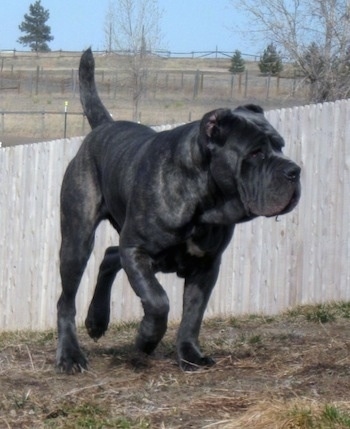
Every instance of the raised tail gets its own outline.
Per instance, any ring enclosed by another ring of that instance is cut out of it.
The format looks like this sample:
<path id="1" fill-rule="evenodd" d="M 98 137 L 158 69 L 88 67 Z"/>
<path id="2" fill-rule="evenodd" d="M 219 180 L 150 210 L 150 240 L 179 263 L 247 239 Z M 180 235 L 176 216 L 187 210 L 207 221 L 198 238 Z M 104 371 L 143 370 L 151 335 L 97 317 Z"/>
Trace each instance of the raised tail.
<path id="1" fill-rule="evenodd" d="M 90 47 L 83 54 L 80 61 L 79 72 L 80 100 L 85 114 L 92 129 L 102 124 L 102 123 L 113 122 L 112 118 L 108 111 L 103 104 L 97 92 L 95 81 L 95 63 L 91 49 Z"/>

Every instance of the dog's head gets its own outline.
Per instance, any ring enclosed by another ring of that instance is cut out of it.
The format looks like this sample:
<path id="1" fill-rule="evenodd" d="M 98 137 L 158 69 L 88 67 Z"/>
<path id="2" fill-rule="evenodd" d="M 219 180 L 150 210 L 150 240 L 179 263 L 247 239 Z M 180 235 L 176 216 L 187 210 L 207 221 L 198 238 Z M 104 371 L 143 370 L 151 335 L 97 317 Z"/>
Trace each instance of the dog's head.
<path id="1" fill-rule="evenodd" d="M 207 113 L 201 121 L 201 141 L 209 152 L 211 176 L 216 185 L 227 199 L 239 197 L 248 216 L 275 216 L 287 213 L 297 205 L 300 197 L 300 167 L 283 155 L 282 150 L 285 141 L 266 119 L 260 106 L 253 105 L 245 105 L 234 110 L 226 109 L 220 109 Z"/>

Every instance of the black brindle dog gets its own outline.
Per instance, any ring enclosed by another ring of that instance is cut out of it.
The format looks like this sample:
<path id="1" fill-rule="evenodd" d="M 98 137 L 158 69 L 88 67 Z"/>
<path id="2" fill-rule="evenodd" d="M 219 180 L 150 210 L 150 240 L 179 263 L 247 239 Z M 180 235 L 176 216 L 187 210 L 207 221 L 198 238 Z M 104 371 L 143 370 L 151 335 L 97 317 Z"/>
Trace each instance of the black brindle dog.
<path id="1" fill-rule="evenodd" d="M 166 131 L 157 133 L 149 127 L 126 121 L 113 121 L 97 94 L 94 78 L 94 60 L 90 48 L 82 56 L 79 69 L 81 102 L 92 129 L 65 173 L 61 193 L 61 222 L 62 242 L 60 252 L 60 270 L 62 282 L 62 293 L 58 302 L 58 338 L 57 365 L 60 370 L 70 372 L 87 368 L 87 360 L 79 346 L 75 325 L 75 298 L 82 275 L 93 247 L 95 230 L 102 220 L 108 219 L 121 236 L 119 246 L 108 248 L 100 268 L 96 287 L 86 320 L 86 326 L 90 336 L 96 340 L 106 332 L 109 323 L 111 286 L 118 271 L 124 268 L 132 288 L 140 299 L 144 310 L 136 341 L 136 349 L 149 354 L 154 350 L 166 332 L 169 307 L 168 296 L 155 276 L 156 272 L 174 272 L 184 279 L 183 314 L 177 337 L 177 353 L 180 366 L 186 370 L 212 365 L 213 359 L 202 354 L 199 346 L 198 339 L 204 311 L 217 278 L 222 254 L 232 237 L 235 224 L 251 220 L 258 216 L 270 217 L 288 213 L 297 205 L 300 195 L 300 167 L 282 154 L 284 140 L 265 118 L 261 107 L 254 105 L 241 106 L 233 110 L 224 108 L 209 112 L 200 120 Z"/>

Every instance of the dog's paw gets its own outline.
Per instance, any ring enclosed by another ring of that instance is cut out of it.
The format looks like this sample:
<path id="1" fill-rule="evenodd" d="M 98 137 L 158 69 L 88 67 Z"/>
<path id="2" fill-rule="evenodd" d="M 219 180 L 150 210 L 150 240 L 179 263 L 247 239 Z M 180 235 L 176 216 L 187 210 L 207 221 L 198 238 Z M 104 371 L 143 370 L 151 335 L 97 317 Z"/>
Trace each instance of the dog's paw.
<path id="1" fill-rule="evenodd" d="M 187 343 L 182 343 L 178 350 L 178 359 L 180 367 L 183 371 L 196 371 L 201 368 L 206 367 L 210 367 L 215 364 L 215 360 L 208 356 L 203 356 L 200 352 L 197 347 L 195 347 L 192 343 L 186 342 Z"/>
<path id="2" fill-rule="evenodd" d="M 216 364 L 215 360 L 208 356 L 204 356 L 194 362 L 192 362 L 182 359 L 180 360 L 179 364 L 181 369 L 186 372 L 191 372 L 199 370 L 199 369 L 207 367 L 207 368 L 212 366 Z"/>
<path id="3" fill-rule="evenodd" d="M 140 352 L 145 353 L 143 354 L 149 355 L 154 351 L 158 344 L 158 341 L 153 341 L 146 339 L 141 335 L 138 335 L 135 342 L 136 349 Z"/>
<path id="4" fill-rule="evenodd" d="M 87 317 L 85 321 L 85 326 L 89 335 L 92 339 L 96 341 L 104 335 L 108 328 L 109 322 L 109 314 L 102 315 L 102 317 L 99 313 L 99 317 L 96 317 L 96 315 L 94 311 L 90 308 Z"/>
<path id="5" fill-rule="evenodd" d="M 104 335 L 107 330 L 108 324 L 96 324 L 95 321 L 91 320 L 87 318 L 85 321 L 85 326 L 87 330 L 88 334 L 92 339 L 96 341 Z"/>
<path id="6" fill-rule="evenodd" d="M 58 349 L 56 360 L 56 368 L 57 372 L 69 374 L 73 374 L 77 372 L 82 372 L 88 369 L 88 361 L 83 352 L 79 349 L 70 350 L 60 351 Z"/>

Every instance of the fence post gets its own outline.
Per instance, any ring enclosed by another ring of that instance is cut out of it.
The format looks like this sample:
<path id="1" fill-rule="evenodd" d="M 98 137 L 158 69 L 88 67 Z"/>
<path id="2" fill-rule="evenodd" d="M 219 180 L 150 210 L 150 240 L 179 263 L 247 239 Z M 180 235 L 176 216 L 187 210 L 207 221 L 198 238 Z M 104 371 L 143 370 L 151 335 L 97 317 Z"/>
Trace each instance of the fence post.
<path id="1" fill-rule="evenodd" d="M 201 72 L 200 75 L 200 91 L 203 92 L 204 84 L 204 72 Z"/>
<path id="2" fill-rule="evenodd" d="M 45 125 L 45 111 L 43 108 L 43 111 L 41 113 L 41 137 L 44 137 Z"/>
<path id="3" fill-rule="evenodd" d="M 242 92 L 242 73 L 239 73 L 238 78 L 238 93 L 241 94 Z"/>
<path id="4" fill-rule="evenodd" d="M 68 105 L 68 101 L 65 101 L 64 106 L 64 139 L 66 139 L 67 129 L 67 121 Z"/>
<path id="5" fill-rule="evenodd" d="M 116 99 L 117 97 L 118 81 L 118 75 L 116 72 L 115 77 L 114 83 L 113 94 L 113 98 Z"/>
<path id="6" fill-rule="evenodd" d="M 271 74 L 269 73 L 266 79 L 266 99 L 270 98 L 269 97 L 270 86 L 271 80 Z"/>
<path id="7" fill-rule="evenodd" d="M 77 70 L 73 70 L 72 68 L 72 86 L 73 98 L 75 98 L 77 90 L 78 74 Z"/>
<path id="8" fill-rule="evenodd" d="M 193 99 L 196 99 L 198 95 L 200 80 L 200 73 L 198 69 L 195 74 L 194 87 L 193 95 Z"/>
<path id="9" fill-rule="evenodd" d="M 40 67 L 38 66 L 37 65 L 36 74 L 35 91 L 35 95 L 38 95 L 39 89 L 39 81 L 40 71 Z"/>
<path id="10" fill-rule="evenodd" d="M 294 75 L 292 83 L 292 94 L 293 98 L 295 95 L 296 87 L 297 73 L 295 69 L 294 71 Z"/>
<path id="11" fill-rule="evenodd" d="M 245 77 L 245 88 L 244 97 L 247 98 L 248 86 L 248 70 L 246 70 Z"/>
<path id="12" fill-rule="evenodd" d="M 5 131 L 5 114 L 2 110 L 1 115 L 1 132 L 4 133 Z"/>
<path id="13" fill-rule="evenodd" d="M 83 120 L 82 121 L 82 135 L 85 135 L 85 129 L 86 121 L 86 117 L 84 113 L 82 115 Z"/>
<path id="14" fill-rule="evenodd" d="M 153 98 L 156 99 L 157 90 L 158 82 L 158 73 L 156 73 L 154 80 L 154 89 Z"/>

